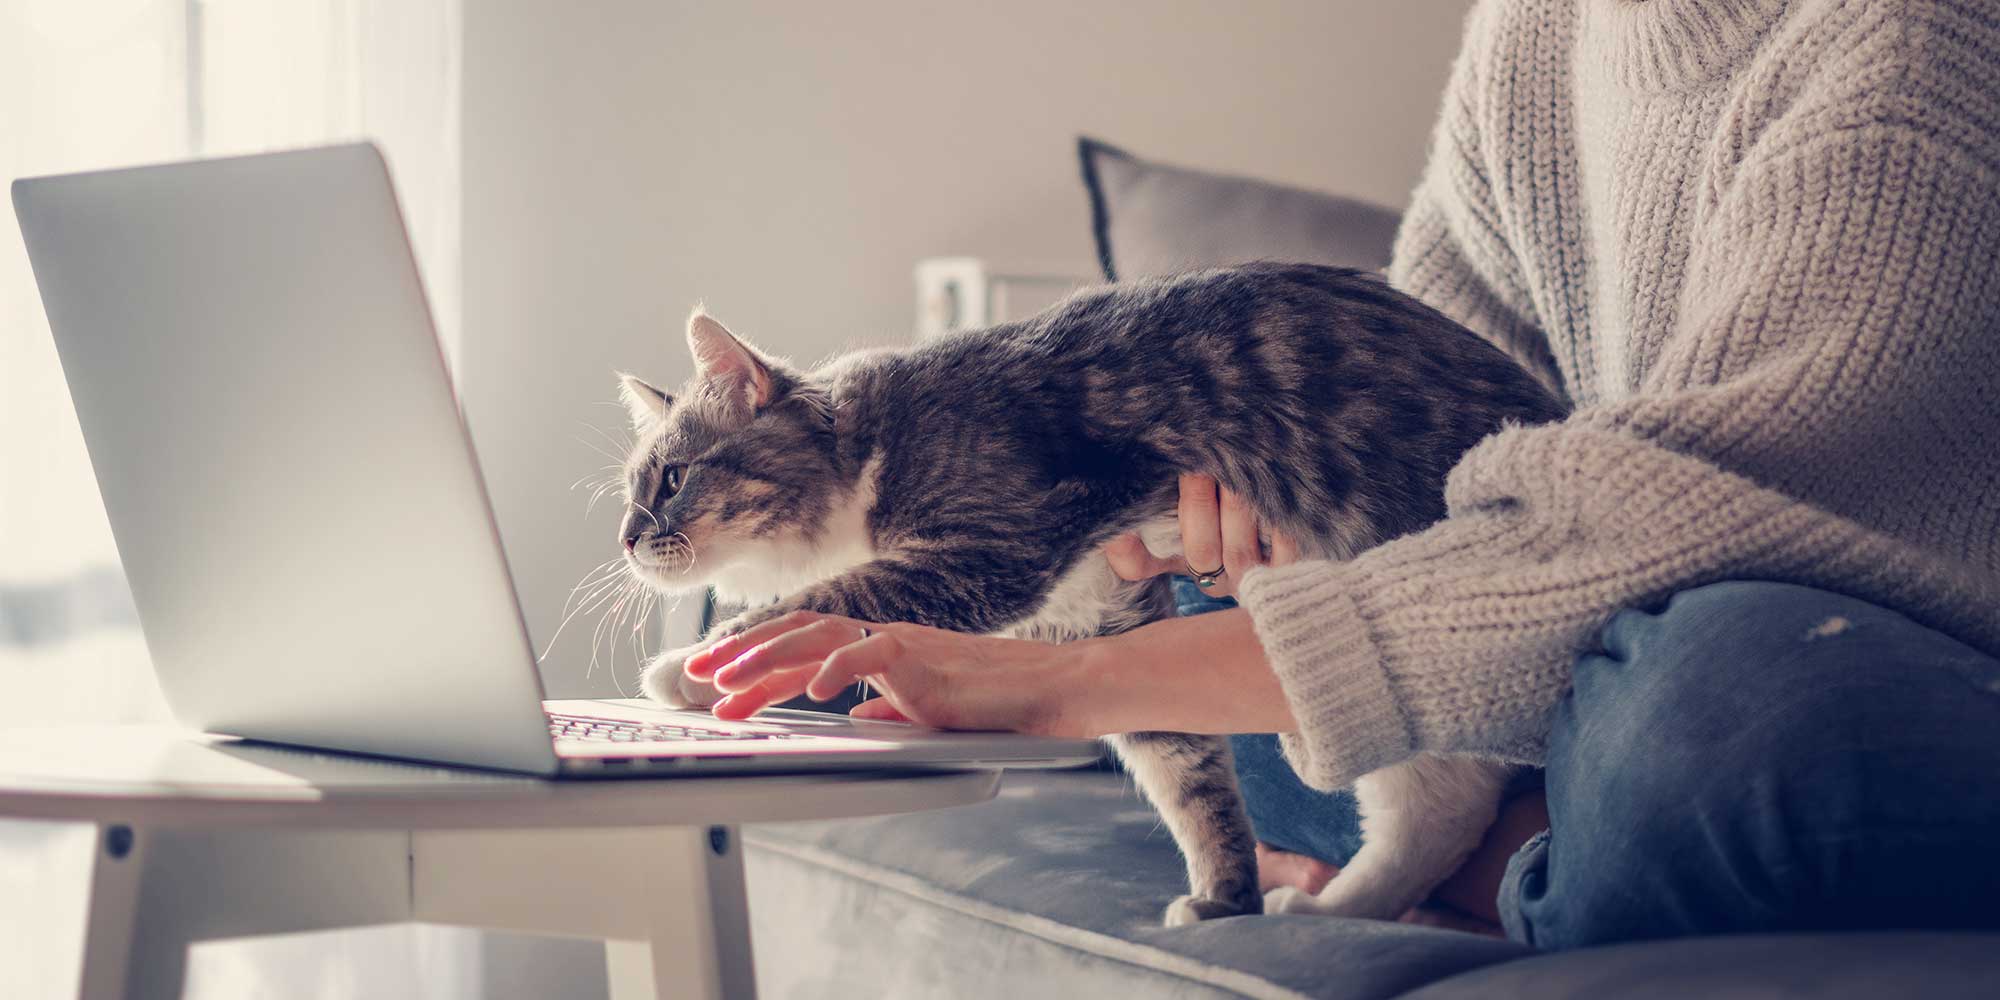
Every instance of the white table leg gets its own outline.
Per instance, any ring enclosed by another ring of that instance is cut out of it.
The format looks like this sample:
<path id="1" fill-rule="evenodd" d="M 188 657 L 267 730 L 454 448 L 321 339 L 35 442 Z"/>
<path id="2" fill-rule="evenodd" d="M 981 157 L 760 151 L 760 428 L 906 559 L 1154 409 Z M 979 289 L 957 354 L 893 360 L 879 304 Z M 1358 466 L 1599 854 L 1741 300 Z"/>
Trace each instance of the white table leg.
<path id="1" fill-rule="evenodd" d="M 409 921 L 408 834 L 401 832 L 236 830 L 138 830 L 123 826 L 104 826 L 98 830 L 99 847 L 90 877 L 79 997 L 178 998 L 183 991 L 189 946 L 205 940 Z"/>
<path id="2" fill-rule="evenodd" d="M 189 946 L 203 940 L 396 923 L 409 921 L 408 834 L 400 831 L 247 830 L 158 830 L 150 833 L 133 939 L 129 996 L 179 997 Z"/>
<path id="3" fill-rule="evenodd" d="M 432 831 L 145 830 L 107 825 L 78 828 L 62 854 L 89 882 L 83 911 L 51 925 L 83 928 L 76 995 L 87 999 L 179 997 L 185 983 L 188 948 L 201 940 L 415 921 L 604 939 L 613 1000 L 652 997 L 748 998 L 755 996 L 741 848 L 735 827 L 596 830 Z"/>
<path id="4" fill-rule="evenodd" d="M 115 825 L 77 828 L 90 833 L 93 847 L 87 866 L 82 942 L 79 957 L 77 996 L 82 1000 L 118 1000 L 126 995 L 128 960 L 146 850 L 129 826 Z"/>
<path id="5" fill-rule="evenodd" d="M 735 827 L 698 828 L 417 832 L 412 840 L 414 919 L 440 923 L 607 940 L 607 966 L 614 1000 L 651 997 L 750 998 L 754 992 L 741 848 Z"/>

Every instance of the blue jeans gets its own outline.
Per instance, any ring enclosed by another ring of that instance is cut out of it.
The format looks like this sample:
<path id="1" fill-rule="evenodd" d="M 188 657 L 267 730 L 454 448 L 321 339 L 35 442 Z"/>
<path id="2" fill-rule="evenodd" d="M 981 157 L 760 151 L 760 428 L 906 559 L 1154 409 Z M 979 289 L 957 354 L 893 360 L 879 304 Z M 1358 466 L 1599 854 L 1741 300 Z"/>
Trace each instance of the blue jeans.
<path id="1" fill-rule="evenodd" d="M 1350 791 L 1322 792 L 1305 786 L 1282 758 L 1277 737 L 1271 734 L 1232 735 L 1231 744 L 1238 781 L 1257 840 L 1276 848 L 1325 860 L 1338 865 L 1346 863 L 1362 844 L 1356 801 Z M 1205 595 L 1190 578 L 1176 577 L 1172 579 L 1178 613 L 1183 617 L 1236 607 L 1235 600 Z"/>
<path id="2" fill-rule="evenodd" d="M 1553 716 L 1545 765 L 1550 828 L 1512 858 L 1497 901 L 1509 936 L 1544 949 L 1562 949 L 1633 940 L 1725 933 L 2000 926 L 2000 683 L 2000 661 L 1891 611 L 1842 595 L 1789 584 L 1731 581 L 1681 592 L 1658 608 L 1618 612 L 1574 668 L 1573 687 Z M 1342 845 L 1352 833 L 1352 804 L 1313 814 L 1288 792 L 1261 812 L 1274 846 Z M 1246 797 L 1282 782 L 1267 758 L 1246 755 Z"/>

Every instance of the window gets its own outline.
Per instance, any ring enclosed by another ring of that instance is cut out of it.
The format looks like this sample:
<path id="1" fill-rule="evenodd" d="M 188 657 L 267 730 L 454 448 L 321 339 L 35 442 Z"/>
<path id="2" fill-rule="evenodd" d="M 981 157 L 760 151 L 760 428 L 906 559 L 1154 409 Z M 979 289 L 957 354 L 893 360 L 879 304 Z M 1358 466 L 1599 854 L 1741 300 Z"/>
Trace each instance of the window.
<path id="1" fill-rule="evenodd" d="M 0 172 L 5 178 L 300 146 L 365 136 L 380 142 L 391 165 L 447 354 L 457 355 L 458 308 L 460 0 L 0 0 L 0 147 Z M 0 687 L 0 723 L 151 720 L 165 718 L 17 228 L 0 236 Z"/>

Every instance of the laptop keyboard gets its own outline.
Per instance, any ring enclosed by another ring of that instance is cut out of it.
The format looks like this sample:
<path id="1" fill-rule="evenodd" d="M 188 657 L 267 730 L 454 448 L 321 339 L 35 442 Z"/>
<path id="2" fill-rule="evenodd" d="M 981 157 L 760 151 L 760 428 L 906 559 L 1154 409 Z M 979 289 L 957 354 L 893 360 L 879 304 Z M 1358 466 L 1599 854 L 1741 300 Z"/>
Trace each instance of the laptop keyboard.
<path id="1" fill-rule="evenodd" d="M 547 713 L 551 736 L 559 740 L 578 740 L 600 742 L 711 741 L 740 741 L 796 739 L 806 734 L 776 732 L 739 732 L 673 724 L 641 723 L 551 712 Z"/>

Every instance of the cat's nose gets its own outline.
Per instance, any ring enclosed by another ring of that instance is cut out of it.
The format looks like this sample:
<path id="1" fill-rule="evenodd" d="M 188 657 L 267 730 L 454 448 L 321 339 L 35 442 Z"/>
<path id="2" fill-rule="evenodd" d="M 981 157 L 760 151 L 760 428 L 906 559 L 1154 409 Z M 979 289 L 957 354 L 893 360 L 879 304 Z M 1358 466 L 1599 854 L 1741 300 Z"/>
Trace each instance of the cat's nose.
<path id="1" fill-rule="evenodd" d="M 630 553 L 635 551 L 637 545 L 645 533 L 642 525 L 636 524 L 628 524 L 621 533 L 623 546 L 626 552 Z"/>

